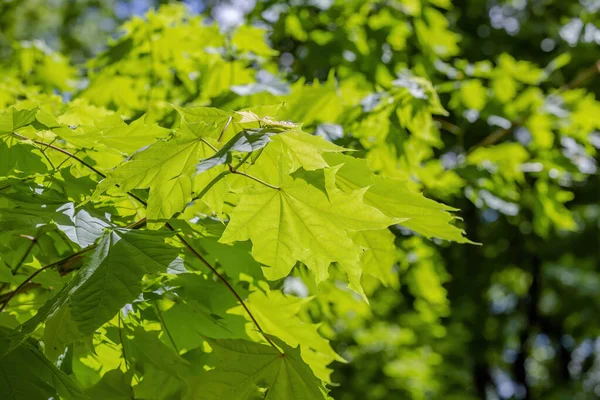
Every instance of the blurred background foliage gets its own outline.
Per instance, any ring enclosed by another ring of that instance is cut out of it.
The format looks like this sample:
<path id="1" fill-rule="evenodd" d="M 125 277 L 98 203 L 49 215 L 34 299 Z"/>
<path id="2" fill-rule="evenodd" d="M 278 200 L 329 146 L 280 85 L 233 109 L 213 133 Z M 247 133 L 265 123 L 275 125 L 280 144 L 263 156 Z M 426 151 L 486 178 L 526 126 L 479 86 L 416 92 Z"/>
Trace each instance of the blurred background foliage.
<path id="1" fill-rule="evenodd" d="M 364 277 L 370 307 L 334 279 L 314 288 L 301 270 L 284 282 L 285 292 L 301 296 L 319 293 L 304 312 L 304 319 L 322 322 L 321 331 L 350 363 L 333 364 L 334 399 L 591 399 L 600 397 L 600 186 L 598 168 L 600 141 L 600 46 L 600 2 L 596 0 L 276 0 L 185 1 L 183 6 L 148 0 L 4 0 L 0 2 L 0 107 L 33 102 L 49 109 L 61 107 L 61 98 L 74 99 L 81 109 L 72 124 L 84 123 L 81 110 L 89 111 L 90 118 L 115 111 L 133 118 L 148 111 L 148 118 L 168 126 L 176 116 L 168 103 L 205 105 L 237 109 L 258 104 L 285 104 L 276 108 L 279 117 L 303 122 L 306 130 L 359 151 L 379 174 L 411 180 L 416 188 L 461 210 L 459 223 L 478 246 L 429 241 L 405 229 L 395 229 L 395 258 L 366 260 L 384 284 L 369 277 Z"/>

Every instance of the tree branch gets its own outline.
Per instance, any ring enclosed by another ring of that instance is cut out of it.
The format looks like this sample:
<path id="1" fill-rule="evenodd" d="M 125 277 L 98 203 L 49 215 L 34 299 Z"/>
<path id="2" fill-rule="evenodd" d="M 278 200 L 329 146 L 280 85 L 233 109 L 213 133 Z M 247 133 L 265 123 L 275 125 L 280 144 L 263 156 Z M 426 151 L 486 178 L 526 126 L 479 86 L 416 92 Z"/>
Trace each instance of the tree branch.
<path id="1" fill-rule="evenodd" d="M 258 330 L 269 344 L 283 356 L 282 352 L 265 333 L 258 322 L 241 297 L 226 279 L 199 253 L 188 243 L 182 235 L 176 233 L 177 237 L 187 249 L 207 267 L 228 289 L 242 306 Z M 4 309 L 10 300 L 30 281 L 42 271 L 60 264 L 68 259 L 80 254 L 85 251 L 91 250 L 96 245 L 92 245 L 85 249 L 68 257 L 68 258 L 49 265 L 38 270 L 24 281 L 15 291 L 11 293 L 0 309 L 0 313 Z M 83 160 L 71 153 L 67 151 L 52 145 L 34 140 L 34 142 L 53 149 L 69 156 L 96 173 L 106 179 L 106 175 L 99 171 Z M 269 184 L 247 174 L 238 171 L 228 164 L 230 172 L 240 174 L 279 191 L 280 188 Z M 146 202 L 130 191 L 126 193 L 139 202 L 144 206 L 148 206 Z M 165 226 L 171 231 L 176 232 L 170 223 L 166 222 Z M 17 133 L 12 133 L 18 137 L 25 140 L 32 140 Z M 129 226 L 136 226 L 137 222 Z"/>
<path id="2" fill-rule="evenodd" d="M 31 141 L 36 144 L 44 146 L 60 152 L 76 160 L 80 163 L 99 175 L 104 178 L 107 176 L 88 163 L 70 152 L 59 147 L 40 141 L 28 138 L 15 132 L 11 133 L 17 137 L 23 140 Z"/>
<path id="3" fill-rule="evenodd" d="M 176 352 L 179 353 L 179 351 L 177 347 L 173 337 L 170 332 L 164 319 L 161 312 L 160 307 L 157 301 L 155 301 L 154 304 L 157 314 L 159 320 L 167 335 L 168 336 L 171 343 Z"/>
<path id="4" fill-rule="evenodd" d="M 486 137 L 481 141 L 469 149 L 468 154 L 480 147 L 492 145 L 498 142 L 524 122 L 522 118 L 519 120 L 512 122 L 510 127 L 505 129 L 497 129 Z M 557 91 L 559 93 L 578 87 L 596 75 L 600 73 L 600 59 L 594 65 L 578 73 L 572 81 L 560 87 Z"/>
<path id="5" fill-rule="evenodd" d="M 27 238 L 31 241 L 25 252 L 19 261 L 16 265 L 11 271 L 12 275 L 15 276 L 33 249 L 37 242 L 41 233 L 39 230 L 35 237 Z M 5 283 L 0 284 L 0 291 L 2 291 L 7 285 L 6 281 Z"/>

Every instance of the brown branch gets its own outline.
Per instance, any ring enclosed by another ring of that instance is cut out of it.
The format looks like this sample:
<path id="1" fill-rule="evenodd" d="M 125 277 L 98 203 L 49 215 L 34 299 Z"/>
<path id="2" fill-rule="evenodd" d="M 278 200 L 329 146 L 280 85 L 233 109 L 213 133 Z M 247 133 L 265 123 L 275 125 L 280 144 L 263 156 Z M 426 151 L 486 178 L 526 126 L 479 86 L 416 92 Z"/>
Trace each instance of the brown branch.
<path id="1" fill-rule="evenodd" d="M 516 120 L 518 121 L 511 122 L 511 126 L 508 128 L 501 128 L 496 130 L 487 136 L 481 141 L 475 145 L 470 148 L 467 153 L 470 154 L 475 150 L 481 147 L 485 147 L 489 146 L 498 142 L 502 139 L 507 135 L 513 132 L 517 127 L 521 125 L 521 120 Z"/>
<path id="2" fill-rule="evenodd" d="M 26 279 L 14 290 L 0 296 L 0 303 L 3 303 L 0 309 L 0 313 L 5 308 L 10 300 L 17 294 L 39 287 L 40 285 L 34 283 L 30 283 L 31 280 L 40 273 L 45 270 L 54 267 L 59 267 L 58 271 L 62 277 L 79 268 L 75 265 L 76 261 L 80 259 L 82 255 L 96 248 L 97 244 L 93 244 L 58 261 L 48 265 L 38 270 L 37 270 Z M 138 229 L 145 225 L 146 219 L 144 218 L 127 226 L 126 229 Z"/>
<path id="3" fill-rule="evenodd" d="M 5 293 L 1 295 L 0 296 L 0 303 L 4 303 L 11 297 L 15 294 L 28 292 L 28 291 L 39 287 L 42 285 L 35 283 L 29 283 L 20 289 L 18 293 L 14 293 L 17 291 L 13 291 Z"/>
<path id="4" fill-rule="evenodd" d="M 511 123 L 511 127 L 507 128 L 498 129 L 487 136 L 481 141 L 469 149 L 468 154 L 480 147 L 483 147 L 495 144 L 509 134 L 516 128 L 522 124 L 524 119 L 522 118 Z M 578 87 L 596 75 L 600 73 L 600 59 L 594 65 L 582 71 L 570 82 L 560 87 L 556 92 L 561 93 L 567 90 L 573 89 Z"/>
<path id="5" fill-rule="evenodd" d="M 11 292 L 7 299 L 5 301 L 0 307 L 0 312 L 2 312 L 14 296 L 21 291 L 22 288 L 39 274 L 47 269 L 48 269 L 55 266 L 54 264 L 50 264 L 50 265 L 44 267 L 38 270 L 37 270 L 32 274 L 15 289 L 15 291 Z"/>
<path id="6" fill-rule="evenodd" d="M 15 276 L 33 249 L 38 240 L 39 236 L 41 235 L 41 231 L 37 233 L 35 237 L 25 237 L 26 238 L 30 240 L 30 243 L 25 252 L 16 265 L 11 271 L 12 275 Z M 0 284 L 0 291 L 4 290 L 4 289 L 7 285 L 6 281 L 5 283 Z M 24 237 L 22 234 L 21 237 Z"/>
<path id="7" fill-rule="evenodd" d="M 13 269 L 12 271 L 12 275 L 16 275 L 18 271 L 22 266 L 25 261 L 37 243 L 39 238 L 41 235 L 41 231 L 37 233 L 35 237 L 26 237 L 30 242 L 29 246 L 28 247 L 23 255 L 17 264 Z M 25 236 L 20 236 L 23 237 Z"/>
<path id="8" fill-rule="evenodd" d="M 438 122 L 439 123 L 441 128 L 451 133 L 456 135 L 460 134 L 461 130 L 458 126 L 443 118 L 437 116 L 433 116 L 434 121 Z"/>
<path id="9" fill-rule="evenodd" d="M 595 64 L 580 72 L 576 76 L 572 81 L 562 86 L 559 90 L 560 92 L 576 88 L 580 86 L 587 81 L 595 76 L 595 75 L 600 73 L 600 59 Z"/>

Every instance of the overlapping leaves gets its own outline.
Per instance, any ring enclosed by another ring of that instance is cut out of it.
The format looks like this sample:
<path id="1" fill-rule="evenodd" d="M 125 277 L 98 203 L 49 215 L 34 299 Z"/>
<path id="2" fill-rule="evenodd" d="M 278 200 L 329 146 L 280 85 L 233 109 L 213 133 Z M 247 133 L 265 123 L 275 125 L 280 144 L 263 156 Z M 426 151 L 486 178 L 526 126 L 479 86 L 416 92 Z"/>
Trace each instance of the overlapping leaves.
<path id="1" fill-rule="evenodd" d="M 465 241 L 447 208 L 410 190 L 405 182 L 375 176 L 364 161 L 342 153 L 347 150 L 303 131 L 298 124 L 266 116 L 263 109 L 233 113 L 205 107 L 177 108 L 180 118 L 179 126 L 169 131 L 141 118 L 127 124 L 114 113 L 74 126 L 60 125 L 64 118 L 45 115 L 37 109 L 11 111 L 3 116 L 7 151 L 21 147 L 36 158 L 33 164 L 14 163 L 2 174 L 8 189 L 0 200 L 0 224 L 7 234 L 25 227 L 41 235 L 57 235 L 67 240 L 59 254 L 75 247 L 79 252 L 42 268 L 33 255 L 26 254 L 22 261 L 36 275 L 56 266 L 59 287 L 33 315 L 24 314 L 0 335 L 0 361 L 10 360 L 26 350 L 41 355 L 28 347 L 32 337 L 41 339 L 45 347 L 45 365 L 69 356 L 78 346 L 120 348 L 128 372 L 112 370 L 86 386 L 86 393 L 96 399 L 113 392 L 116 398 L 130 395 L 193 398 L 327 398 L 326 383 L 331 383 L 328 364 L 343 360 L 320 333 L 318 325 L 305 321 L 300 312 L 310 299 L 300 299 L 270 288 L 262 279 L 277 280 L 287 277 L 296 265 L 305 264 L 317 284 L 327 280 L 334 263 L 345 271 L 349 287 L 368 300 L 362 286 L 362 275 L 371 275 L 386 284 L 395 284 L 390 270 L 396 259 L 390 227 L 400 224 L 428 237 Z M 70 380 L 53 369 L 31 374 L 31 399 L 56 393 L 64 397 L 83 396 Z M 55 176 L 87 180 L 93 190 L 79 194 L 85 201 L 80 204 Z M 208 266 L 221 280 L 234 279 L 230 287 L 193 271 Z M 168 337 L 149 332 L 147 322 L 156 321 Z M 50 147 L 58 154 L 47 155 L 46 139 L 65 147 Z M 157 352 L 169 366 L 156 362 L 146 353 Z M 231 292 L 247 298 L 240 307 Z M 12 131 L 25 129 L 25 136 L 12 135 Z M 173 303 L 164 312 L 160 310 L 166 300 Z M 167 326 L 178 327 L 172 335 Z M 142 379 L 134 384 L 133 375 Z"/>

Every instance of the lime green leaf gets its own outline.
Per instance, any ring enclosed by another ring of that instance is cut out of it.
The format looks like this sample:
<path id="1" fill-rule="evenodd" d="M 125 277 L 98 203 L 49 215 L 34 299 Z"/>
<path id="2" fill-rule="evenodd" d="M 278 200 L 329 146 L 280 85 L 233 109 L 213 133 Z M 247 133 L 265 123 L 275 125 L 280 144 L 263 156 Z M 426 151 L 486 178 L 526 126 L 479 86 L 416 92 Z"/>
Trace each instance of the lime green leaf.
<path id="1" fill-rule="evenodd" d="M 239 52 L 251 52 L 257 55 L 266 57 L 276 55 L 279 53 L 270 47 L 267 43 L 265 39 L 266 30 L 262 28 L 246 25 L 242 25 L 237 29 L 232 38 L 232 43 Z"/>
<path id="2" fill-rule="evenodd" d="M 316 376 L 323 381 L 330 383 L 330 371 L 326 366 L 334 361 L 345 361 L 331 347 L 328 341 L 318 333 L 318 325 L 304 322 L 297 315 L 300 311 L 311 299 L 307 298 L 302 299 L 285 295 L 279 291 L 270 291 L 266 285 L 260 289 L 252 291 L 248 297 L 246 304 L 264 331 L 269 334 L 277 337 L 290 346 L 295 347 L 300 346 L 300 351 L 303 359 L 311 368 Z M 261 339 L 253 323 L 249 322 L 247 326 L 247 332 L 257 340 Z M 229 311 L 229 313 L 243 316 L 249 319 L 243 307 L 239 306 Z"/>
<path id="3" fill-rule="evenodd" d="M 169 141 L 159 141 L 142 151 L 136 154 L 129 160 L 108 173 L 107 178 L 100 183 L 96 192 L 98 194 L 118 184 L 124 192 L 137 189 L 151 188 L 148 200 L 147 218 L 151 229 L 158 229 L 162 224 L 156 222 L 166 221 L 177 212 L 182 211 L 185 206 L 191 199 L 193 184 L 190 178 L 193 174 L 197 161 L 214 152 L 196 136 L 189 135 L 177 135 Z"/>
<path id="4" fill-rule="evenodd" d="M 331 72 L 326 83 L 321 84 L 316 82 L 311 85 L 305 85 L 302 80 L 293 85 L 291 94 L 285 97 L 285 106 L 280 116 L 281 118 L 293 121 L 301 121 L 307 125 L 313 124 L 319 122 L 326 122 L 335 121 L 343 111 L 341 96 L 336 87 L 336 82 Z"/>
<path id="5" fill-rule="evenodd" d="M 396 260 L 395 236 L 387 229 L 383 230 L 379 230 L 359 231 L 351 233 L 350 236 L 355 244 L 362 247 L 364 250 L 360 256 L 360 260 L 364 273 L 378 279 L 385 285 L 393 285 L 398 281 L 397 274 L 393 273 L 392 268 Z"/>
<path id="6" fill-rule="evenodd" d="M 14 108 L 10 108 L 6 113 L 0 115 L 0 136 L 10 134 L 20 128 L 30 124 L 35 120 L 36 114 L 39 110 L 36 108 L 32 109 L 28 109 L 18 110 Z"/>
<path id="7" fill-rule="evenodd" d="M 394 179 L 377 176 L 370 172 L 365 161 L 340 154 L 327 154 L 326 159 L 332 165 L 342 165 L 336 174 L 335 185 L 344 192 L 350 193 L 357 190 L 364 191 L 364 200 L 365 204 L 375 207 L 389 217 L 404 219 L 399 224 L 408 228 L 429 238 L 434 237 L 464 243 L 469 243 L 460 229 L 450 223 L 455 219 L 448 211 L 455 210 L 450 207 L 426 198 L 422 194 L 412 191 L 409 187 L 408 182 Z"/>
<path id="8" fill-rule="evenodd" d="M 189 131 L 198 137 L 207 137 L 218 138 L 222 129 L 233 116 L 233 113 L 226 112 L 215 108 L 205 107 L 188 107 L 184 108 L 173 106 L 178 112 L 181 115 L 182 127 Z"/>
<path id="9" fill-rule="evenodd" d="M 467 109 L 473 109 L 478 111 L 482 110 L 486 103 L 486 94 L 487 92 L 485 88 L 482 84 L 480 80 L 470 80 L 468 81 L 462 82 L 460 89 L 461 94 L 463 103 Z"/>
<path id="10" fill-rule="evenodd" d="M 224 243 L 238 241 L 251 240 L 253 244 L 252 256 L 258 261 L 270 267 L 263 270 L 268 279 L 279 279 L 287 275 L 297 261 L 303 262 L 313 271 L 317 282 L 321 282 L 328 278 L 328 267 L 333 262 L 338 262 L 350 273 L 350 277 L 354 279 L 356 288 L 360 288 L 360 283 L 356 281 L 360 274 L 359 260 L 361 249 L 353 244 L 347 232 L 384 228 L 400 221 L 386 216 L 376 209 L 363 203 L 363 192 L 359 191 L 345 193 L 338 189 L 331 187 L 335 179 L 335 170 L 329 170 L 326 176 L 321 175 L 321 179 L 315 179 L 315 173 L 295 174 L 295 179 L 288 175 L 272 176 L 271 184 L 277 185 L 279 189 L 263 186 L 252 186 L 241 190 L 239 203 L 230 215 L 230 221 L 220 241 Z M 269 160 L 269 153 L 264 153 L 253 168 L 260 169 L 262 160 Z"/>
<path id="11" fill-rule="evenodd" d="M 320 137 L 310 135 L 300 131 L 290 131 L 273 138 L 274 146 L 281 145 L 282 151 L 288 155 L 291 160 L 291 165 L 287 172 L 291 173 L 300 168 L 310 171 L 329 167 L 324 159 L 322 154 L 343 152 L 348 150 L 327 141 Z"/>
<path id="12" fill-rule="evenodd" d="M 137 150 L 152 143 L 158 138 L 166 136 L 170 131 L 155 124 L 148 123 L 146 117 L 139 118 L 131 123 L 127 125 L 120 116 L 115 114 L 105 116 L 102 120 L 94 122 L 94 125 L 82 125 L 76 130 L 65 127 L 54 129 L 55 133 L 79 148 L 101 149 L 101 146 L 129 155 L 133 154 Z"/>

